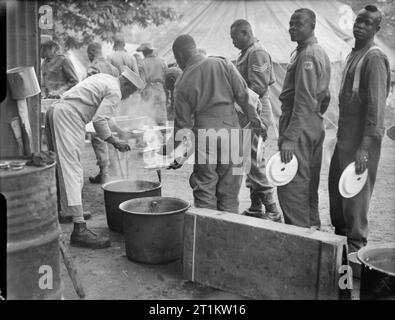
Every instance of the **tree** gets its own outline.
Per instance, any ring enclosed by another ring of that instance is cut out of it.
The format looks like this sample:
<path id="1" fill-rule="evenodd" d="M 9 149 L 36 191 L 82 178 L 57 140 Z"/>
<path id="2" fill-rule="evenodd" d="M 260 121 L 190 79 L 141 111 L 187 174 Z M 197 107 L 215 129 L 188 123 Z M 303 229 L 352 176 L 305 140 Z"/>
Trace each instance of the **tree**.
<path id="1" fill-rule="evenodd" d="M 54 40 L 62 43 L 65 49 L 78 48 L 92 41 L 96 38 L 110 42 L 115 34 L 121 31 L 123 27 L 135 24 L 145 27 L 152 25 L 159 25 L 176 18 L 175 10 L 156 1 L 148 0 L 70 0 L 55 1 L 51 0 L 45 1 L 39 4 L 48 4 L 53 9 L 54 27 L 52 34 Z"/>

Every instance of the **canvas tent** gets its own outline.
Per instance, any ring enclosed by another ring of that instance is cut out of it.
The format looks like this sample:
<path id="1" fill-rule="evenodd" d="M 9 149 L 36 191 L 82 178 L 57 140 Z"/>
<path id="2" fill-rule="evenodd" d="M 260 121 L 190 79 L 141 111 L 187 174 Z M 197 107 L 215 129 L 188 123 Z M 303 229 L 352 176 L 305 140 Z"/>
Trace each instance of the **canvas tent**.
<path id="1" fill-rule="evenodd" d="M 296 47 L 296 43 L 290 41 L 288 30 L 290 17 L 295 10 L 302 7 L 312 9 L 316 14 L 317 20 L 315 33 L 318 40 L 329 56 L 332 67 L 330 88 L 332 96 L 330 106 L 325 116 L 325 123 L 327 130 L 327 136 L 331 138 L 335 136 L 338 113 L 338 94 L 344 62 L 353 45 L 352 27 L 355 16 L 350 6 L 338 1 L 302 0 L 303 1 L 273 0 L 269 1 L 217 0 L 196 1 L 192 0 L 175 0 L 171 1 L 157 0 L 157 2 L 167 6 L 172 6 L 178 14 L 179 18 L 173 22 L 167 23 L 159 27 L 151 27 L 137 32 L 133 26 L 129 31 L 141 42 L 151 41 L 158 50 L 158 54 L 168 63 L 174 62 L 171 46 L 174 40 L 178 35 L 186 33 L 194 37 L 198 46 L 204 48 L 208 54 L 222 56 L 233 60 L 238 56 L 238 51 L 233 45 L 230 36 L 230 26 L 236 19 L 245 18 L 251 23 L 255 35 L 263 44 L 271 55 L 274 65 L 276 83 L 271 87 L 270 96 L 273 107 L 273 112 L 277 123 L 281 112 L 278 97 L 281 91 L 286 69 L 291 53 Z M 390 60 L 393 70 L 395 66 L 394 53 L 378 40 L 380 46 L 384 49 Z M 129 32 L 126 27 L 125 33 Z"/>
<path id="2" fill-rule="evenodd" d="M 310 8 L 316 13 L 317 20 L 315 32 L 318 41 L 326 51 L 331 61 L 331 79 L 330 88 L 332 97 L 330 105 L 324 117 L 327 134 L 326 144 L 334 138 L 336 132 L 338 113 L 338 94 L 344 62 L 353 45 L 352 27 L 355 19 L 355 15 L 350 6 L 338 1 L 326 1 L 312 0 L 292 1 L 274 0 L 270 1 L 214 0 L 206 1 L 165 1 L 166 5 L 173 6 L 179 14 L 179 19 L 158 28 L 147 29 L 147 40 L 151 41 L 158 50 L 158 54 L 169 63 L 174 60 L 171 48 L 173 41 L 178 35 L 186 33 L 193 36 L 198 46 L 204 48 L 209 55 L 217 55 L 226 57 L 233 60 L 237 57 L 239 51 L 233 46 L 230 36 L 230 26 L 237 19 L 243 18 L 251 23 L 255 36 L 262 42 L 272 57 L 276 79 L 276 83 L 270 87 L 270 97 L 273 107 L 273 111 L 277 125 L 281 111 L 278 97 L 280 93 L 290 55 L 296 47 L 296 43 L 290 41 L 288 30 L 290 17 L 297 8 Z M 394 53 L 378 39 L 376 40 L 389 57 L 393 69 L 394 67 Z M 331 148 L 326 145 L 326 158 L 330 157 Z"/>

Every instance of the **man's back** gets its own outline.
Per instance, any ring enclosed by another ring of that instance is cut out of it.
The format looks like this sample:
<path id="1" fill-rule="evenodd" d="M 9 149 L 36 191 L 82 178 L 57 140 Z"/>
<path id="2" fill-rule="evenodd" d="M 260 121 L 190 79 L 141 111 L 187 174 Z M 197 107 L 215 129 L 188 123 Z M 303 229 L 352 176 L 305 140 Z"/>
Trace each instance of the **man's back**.
<path id="1" fill-rule="evenodd" d="M 87 71 L 87 77 L 91 76 L 91 75 L 99 73 L 103 73 L 108 74 L 112 76 L 117 77 L 119 76 L 119 72 L 117 68 L 107 61 L 102 57 L 101 57 L 94 59 L 92 63 L 88 66 Z"/>
<path id="2" fill-rule="evenodd" d="M 156 56 L 148 56 L 140 62 L 139 69 L 141 76 L 147 84 L 158 82 L 164 83 L 166 70 L 167 70 L 167 67 L 164 61 L 160 58 Z"/>
<path id="3" fill-rule="evenodd" d="M 200 55 L 192 57 L 190 63 L 177 82 L 176 91 L 176 105 L 189 106 L 187 111 L 195 115 L 215 115 L 215 109 L 222 110 L 228 110 L 228 114 L 234 113 L 234 91 L 239 92 L 239 88 L 233 88 L 232 83 L 231 75 L 227 66 L 228 62 L 224 59 L 213 57 L 206 58 Z M 220 117 L 225 114 L 220 111 L 216 117 Z M 176 110 L 176 113 L 180 114 L 181 110 Z"/>
<path id="4" fill-rule="evenodd" d="M 51 94 L 56 91 L 56 93 L 60 95 L 64 92 L 69 89 L 73 86 L 78 83 L 78 77 L 74 68 L 70 60 L 63 54 L 56 54 L 51 60 L 45 59 L 42 65 L 42 87 L 44 94 Z"/>
<path id="5" fill-rule="evenodd" d="M 137 63 L 133 55 L 129 54 L 127 51 L 123 50 L 124 51 L 115 51 L 111 53 L 107 56 L 107 60 L 114 66 L 118 69 L 119 73 L 122 73 L 124 65 L 125 66 L 126 66 L 138 74 L 138 70 Z"/>

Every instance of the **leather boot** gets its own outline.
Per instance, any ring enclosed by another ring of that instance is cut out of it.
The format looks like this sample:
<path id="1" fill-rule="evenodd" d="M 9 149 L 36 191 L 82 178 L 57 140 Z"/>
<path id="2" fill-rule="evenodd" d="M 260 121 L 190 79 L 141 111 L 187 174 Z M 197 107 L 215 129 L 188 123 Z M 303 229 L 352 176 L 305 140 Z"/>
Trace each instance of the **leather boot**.
<path id="1" fill-rule="evenodd" d="M 250 194 L 251 201 L 251 205 L 249 209 L 246 210 L 241 214 L 244 215 L 259 218 L 263 218 L 262 203 L 259 197 L 257 196 L 251 191 Z"/>
<path id="2" fill-rule="evenodd" d="M 81 223 L 74 223 L 74 229 L 71 235 L 70 240 L 70 245 L 72 246 L 89 248 L 94 249 L 106 248 L 111 246 L 110 240 L 104 236 L 98 235 L 87 228 L 86 223 L 85 222 Z"/>
<path id="3" fill-rule="evenodd" d="M 109 178 L 108 169 L 103 167 L 99 169 L 101 170 L 100 171 L 99 174 L 94 177 L 93 176 L 89 177 L 89 181 L 94 184 L 103 184 L 109 181 Z"/>
<path id="4" fill-rule="evenodd" d="M 265 207 L 266 211 L 265 212 L 265 217 L 263 218 L 276 222 L 282 222 L 281 214 L 275 202 L 274 202 L 270 204 L 266 204 Z"/>

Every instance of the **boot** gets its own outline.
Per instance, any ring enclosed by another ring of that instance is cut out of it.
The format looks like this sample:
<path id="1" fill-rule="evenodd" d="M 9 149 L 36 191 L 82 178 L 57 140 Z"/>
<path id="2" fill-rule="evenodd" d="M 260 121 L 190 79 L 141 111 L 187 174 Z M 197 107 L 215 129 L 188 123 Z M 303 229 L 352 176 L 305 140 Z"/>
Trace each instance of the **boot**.
<path id="1" fill-rule="evenodd" d="M 250 208 L 243 211 L 242 215 L 244 215 L 258 218 L 262 218 L 263 216 L 262 203 L 259 197 L 258 197 L 254 194 L 251 191 L 250 195 L 251 199 L 251 204 Z"/>
<path id="2" fill-rule="evenodd" d="M 72 221 L 72 216 L 65 216 L 65 217 L 58 214 L 59 222 L 60 224 L 64 224 L 71 223 Z M 91 219 L 92 216 L 90 212 L 89 211 L 85 211 L 83 214 L 84 220 L 88 220 Z"/>
<path id="3" fill-rule="evenodd" d="M 281 214 L 275 202 L 273 202 L 273 203 L 265 205 L 266 212 L 265 213 L 265 217 L 263 218 L 276 222 L 282 222 Z"/>
<path id="4" fill-rule="evenodd" d="M 103 184 L 109 181 L 108 167 L 107 166 L 103 166 L 101 167 L 100 168 L 100 172 L 94 177 L 89 177 L 89 181 L 94 184 Z"/>
<path id="5" fill-rule="evenodd" d="M 78 247 L 82 247 L 94 249 L 106 248 L 111 246 L 110 240 L 107 237 L 98 235 L 87 228 L 86 223 L 85 222 L 81 223 L 74 223 L 74 229 L 71 235 L 70 240 L 70 245 Z"/>

